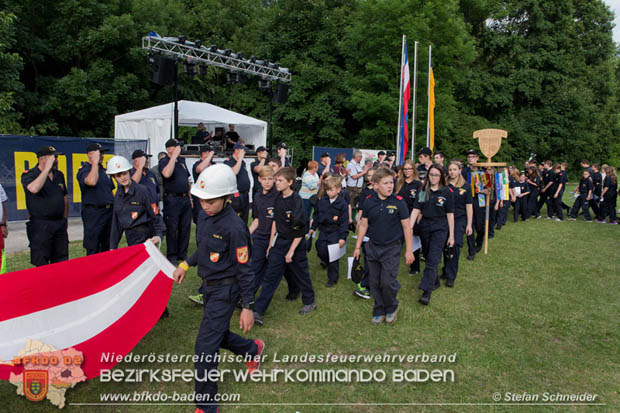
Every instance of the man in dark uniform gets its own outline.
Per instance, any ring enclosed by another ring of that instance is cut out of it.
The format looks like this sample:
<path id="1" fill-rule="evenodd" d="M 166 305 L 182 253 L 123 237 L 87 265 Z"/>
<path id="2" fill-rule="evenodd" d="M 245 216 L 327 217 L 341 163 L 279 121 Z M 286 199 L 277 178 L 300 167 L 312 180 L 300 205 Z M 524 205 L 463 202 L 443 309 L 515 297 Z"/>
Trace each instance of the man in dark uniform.
<path id="1" fill-rule="evenodd" d="M 198 125 L 198 129 L 195 134 L 191 142 L 193 144 L 198 144 L 202 145 L 208 142 L 211 138 L 211 133 L 207 131 L 203 123 L 201 121 Z"/>
<path id="2" fill-rule="evenodd" d="M 233 124 L 229 124 L 229 131 L 225 133 L 224 137 L 225 139 L 226 146 L 226 150 L 230 150 L 235 148 L 233 147 L 238 143 L 244 144 L 243 140 L 235 130 L 235 125 Z"/>
<path id="3" fill-rule="evenodd" d="M 30 243 L 31 255 L 31 263 L 36 266 L 68 260 L 68 237 L 67 230 L 68 202 L 65 178 L 62 172 L 56 169 L 58 152 L 51 146 L 40 147 L 37 153 L 38 163 L 34 168 L 25 171 L 21 177 L 21 181 L 25 191 L 26 203 L 29 215 L 29 221 L 26 226 L 27 234 Z"/>
<path id="4" fill-rule="evenodd" d="M 253 180 L 252 193 L 255 194 L 261 190 L 261 185 L 259 179 L 258 180 L 260 170 L 262 167 L 267 165 L 267 149 L 263 146 L 259 146 L 256 150 L 257 159 L 250 164 L 251 171 Z"/>
<path id="5" fill-rule="evenodd" d="M 237 178 L 237 186 L 238 192 L 232 196 L 232 204 L 233 208 L 241 218 L 243 222 L 247 225 L 249 212 L 249 192 L 251 184 L 244 159 L 246 148 L 242 143 L 236 143 L 233 149 L 233 155 L 225 160 L 223 163 L 231 167 Z"/>
<path id="6" fill-rule="evenodd" d="M 217 379 L 213 379 L 212 373 L 217 370 L 219 349 L 224 348 L 245 358 L 249 374 L 258 369 L 260 365 L 260 357 L 264 348 L 264 341 L 247 339 L 230 331 L 231 318 L 234 312 L 237 302 L 241 299 L 240 327 L 244 334 L 250 331 L 254 323 L 252 309 L 254 285 L 254 276 L 250 267 L 251 248 L 249 231 L 246 224 L 242 222 L 227 202 L 230 195 L 236 192 L 235 184 L 236 178 L 228 166 L 218 164 L 204 170 L 192 187 L 191 193 L 200 198 L 202 207 L 209 218 L 198 230 L 196 251 L 174 271 L 173 277 L 180 284 L 190 266 L 198 266 L 198 275 L 203 279 L 204 299 L 204 313 L 195 343 L 195 353 L 198 357 L 194 364 L 197 413 L 205 412 L 214 413 L 218 412 L 217 399 Z"/>
<path id="7" fill-rule="evenodd" d="M 200 173 L 212 164 L 212 159 L 215 153 L 213 149 L 210 145 L 203 145 L 200 149 L 200 162 L 195 162 L 192 168 L 192 173 L 193 181 L 196 182 Z M 192 210 L 192 218 L 194 223 L 197 224 L 197 220 L 200 212 L 202 208 L 201 208 L 199 199 L 193 195 L 192 196 L 193 205 Z"/>
<path id="8" fill-rule="evenodd" d="M 419 164 L 417 168 L 420 182 L 424 182 L 427 172 L 432 164 L 432 150 L 428 147 L 423 147 L 418 153 Z"/>
<path id="9" fill-rule="evenodd" d="M 82 196 L 82 216 L 84 232 L 83 246 L 86 250 L 87 255 L 95 254 L 109 250 L 112 215 L 113 195 L 114 185 L 103 166 L 104 148 L 98 143 L 93 142 L 88 145 L 87 150 L 89 162 L 82 165 L 77 174 L 77 180 L 79 184 Z"/>
<path id="10" fill-rule="evenodd" d="M 189 192 L 189 173 L 184 159 L 179 157 L 181 150 L 180 142 L 172 138 L 165 143 L 167 155 L 159 161 L 159 168 L 164 184 L 164 219 L 166 226 L 167 251 L 166 253 L 168 260 L 174 264 L 185 259 L 187 255 L 191 227 L 192 213 L 192 204 Z"/>
<path id="11" fill-rule="evenodd" d="M 321 154 L 320 161 L 318 165 L 318 167 L 317 174 L 321 177 L 324 173 L 328 172 L 331 173 L 332 171 L 330 154 L 327 152 L 325 152 Z"/>
<path id="12" fill-rule="evenodd" d="M 139 149 L 134 151 L 132 155 L 133 167 L 130 171 L 131 179 L 136 183 L 144 186 L 149 192 L 152 202 L 159 203 L 159 187 L 157 179 L 153 172 L 149 169 L 148 160 L 152 155 L 146 154 L 143 150 Z"/>

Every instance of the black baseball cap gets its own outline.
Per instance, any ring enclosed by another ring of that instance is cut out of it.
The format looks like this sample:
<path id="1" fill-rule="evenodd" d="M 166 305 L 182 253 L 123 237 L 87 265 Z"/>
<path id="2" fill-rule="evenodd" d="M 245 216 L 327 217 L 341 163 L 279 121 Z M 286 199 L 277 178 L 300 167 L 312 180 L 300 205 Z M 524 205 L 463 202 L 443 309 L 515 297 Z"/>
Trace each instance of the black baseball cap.
<path id="1" fill-rule="evenodd" d="M 478 152 L 474 149 L 470 149 L 466 151 L 466 155 L 474 155 L 478 156 Z"/>
<path id="2" fill-rule="evenodd" d="M 283 149 L 288 149 L 288 147 L 286 143 L 283 142 L 278 145 L 278 149 L 285 148 Z"/>
<path id="3" fill-rule="evenodd" d="M 60 155 L 60 153 L 52 146 L 47 145 L 49 146 L 41 146 L 37 151 L 37 157 L 40 157 L 48 155 Z"/>
<path id="4" fill-rule="evenodd" d="M 96 151 L 104 152 L 107 150 L 105 149 L 104 149 L 102 145 L 96 142 L 93 142 L 89 144 L 87 148 L 87 152 Z"/>
<path id="5" fill-rule="evenodd" d="M 180 142 L 177 140 L 173 138 L 172 138 L 167 141 L 166 140 L 165 146 L 166 148 L 180 146 Z"/>
<path id="6" fill-rule="evenodd" d="M 246 146 L 242 143 L 239 142 L 234 145 L 233 150 L 240 149 L 247 150 Z"/>
<path id="7" fill-rule="evenodd" d="M 258 152 L 267 151 L 267 149 L 263 146 L 259 146 L 256 150 L 257 154 Z"/>
<path id="8" fill-rule="evenodd" d="M 148 158 L 152 156 L 153 155 L 147 154 L 142 150 L 140 149 L 136 149 L 132 154 L 132 160 L 141 157 L 146 157 Z"/>
<path id="9" fill-rule="evenodd" d="M 382 150 L 377 153 L 378 156 L 385 155 L 386 155 L 386 152 Z"/>
<path id="10" fill-rule="evenodd" d="M 432 154 L 432 150 L 428 147 L 422 147 L 418 153 L 418 155 L 424 155 L 431 156 Z"/>
<path id="11" fill-rule="evenodd" d="M 322 153 L 320 158 L 329 157 L 331 157 L 329 153 L 327 152 L 323 152 L 325 153 Z"/>
<path id="12" fill-rule="evenodd" d="M 208 152 L 212 152 L 214 151 L 211 145 L 202 145 L 200 148 L 200 153 Z"/>

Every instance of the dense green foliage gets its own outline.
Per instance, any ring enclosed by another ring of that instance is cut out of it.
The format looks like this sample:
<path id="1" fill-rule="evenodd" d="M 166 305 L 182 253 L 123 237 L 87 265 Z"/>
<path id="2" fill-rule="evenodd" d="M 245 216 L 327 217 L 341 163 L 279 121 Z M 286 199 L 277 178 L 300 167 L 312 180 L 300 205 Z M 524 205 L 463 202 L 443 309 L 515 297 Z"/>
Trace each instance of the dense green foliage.
<path id="1" fill-rule="evenodd" d="M 398 115 L 399 73 L 402 34 L 407 34 L 412 71 L 414 40 L 418 40 L 417 149 L 426 139 L 428 46 L 433 45 L 433 64 L 436 83 L 436 144 L 452 158 L 475 144 L 471 137 L 472 130 L 492 126 L 509 130 L 508 142 L 497 159 L 519 162 L 533 152 L 541 159 L 567 160 L 573 167 L 583 158 L 620 165 L 619 119 L 618 58 L 612 38 L 613 14 L 601 0 L 237 0 L 54 0 L 0 0 L 0 44 L 0 132 L 112 137 L 114 115 L 172 101 L 172 88 L 152 85 L 145 51 L 141 49 L 141 37 L 152 30 L 164 35 L 181 35 L 277 62 L 293 71 L 293 89 L 286 104 L 277 106 L 274 113 L 274 141 L 286 140 L 307 157 L 312 145 L 351 147 L 378 147 L 394 149 Z M 180 76 L 180 98 L 205 101 L 264 119 L 268 119 L 268 97 L 258 90 L 255 79 L 232 86 L 226 84 L 226 73 L 210 67 L 205 76 Z"/>

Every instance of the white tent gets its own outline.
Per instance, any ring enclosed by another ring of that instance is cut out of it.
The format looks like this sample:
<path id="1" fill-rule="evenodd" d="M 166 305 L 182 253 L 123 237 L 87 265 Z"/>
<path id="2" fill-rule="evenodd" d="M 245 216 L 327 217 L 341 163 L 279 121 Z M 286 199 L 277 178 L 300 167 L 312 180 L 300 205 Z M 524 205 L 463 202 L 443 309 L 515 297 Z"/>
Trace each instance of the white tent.
<path id="1" fill-rule="evenodd" d="M 178 122 L 180 126 L 197 126 L 198 123 L 203 122 L 209 131 L 214 131 L 215 127 L 224 127 L 227 131 L 229 124 L 235 124 L 235 130 L 246 143 L 258 146 L 266 146 L 267 128 L 267 122 L 247 116 L 206 103 L 182 100 L 178 102 L 179 116 Z M 149 153 L 153 155 L 165 150 L 165 142 L 172 137 L 174 113 L 174 102 L 129 113 L 115 116 L 115 139 L 149 139 Z"/>

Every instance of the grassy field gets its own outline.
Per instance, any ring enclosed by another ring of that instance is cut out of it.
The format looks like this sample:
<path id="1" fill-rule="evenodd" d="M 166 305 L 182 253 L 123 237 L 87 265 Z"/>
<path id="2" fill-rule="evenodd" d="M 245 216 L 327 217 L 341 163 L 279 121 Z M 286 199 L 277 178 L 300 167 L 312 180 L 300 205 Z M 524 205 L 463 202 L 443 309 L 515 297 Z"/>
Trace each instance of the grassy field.
<path id="1" fill-rule="evenodd" d="M 405 264 L 401 265 L 398 321 L 393 325 L 371 326 L 372 300 L 365 301 L 352 296 L 353 284 L 346 279 L 346 263 L 341 261 L 341 281 L 332 289 L 325 288 L 326 272 L 319 267 L 314 248 L 310 254 L 310 269 L 319 310 L 307 316 L 299 316 L 301 301 L 285 302 L 286 286 L 280 286 L 265 318 L 265 327 L 255 326 L 248 336 L 265 340 L 268 358 L 262 369 L 359 369 L 384 370 L 388 376 L 384 382 L 349 383 L 239 383 L 229 380 L 220 385 L 220 392 L 241 394 L 239 403 L 220 406 L 220 412 L 370 412 L 553 411 L 620 411 L 620 303 L 619 226 L 586 223 L 581 219 L 575 222 L 538 220 L 508 224 L 490 241 L 489 255 L 478 254 L 474 261 L 461 260 L 459 275 L 453 290 L 443 286 L 433 294 L 430 306 L 425 307 L 416 302 L 421 292 L 417 288 L 421 275 L 409 276 Z M 134 349 L 133 354 L 192 354 L 197 330 L 202 314 L 201 308 L 187 299 L 200 284 L 193 268 L 183 285 L 174 285 L 169 305 L 171 317 L 158 323 Z M 71 403 L 99 403 L 102 393 L 167 392 L 190 393 L 194 383 L 103 383 L 95 379 L 67 391 L 67 412 L 163 412 L 194 411 L 192 405 L 84 406 Z M 283 355 L 322 354 L 438 355 L 456 353 L 456 362 L 432 363 L 331 363 L 273 362 L 275 352 L 281 359 Z M 544 392 L 567 394 L 595 393 L 597 405 L 584 406 L 520 405 L 503 401 L 507 393 L 539 395 L 541 404 Z M 396 369 L 449 369 L 454 371 L 454 382 L 396 383 L 391 378 Z M 15 388 L 6 381 L 0 384 L 1 412 L 55 411 L 49 402 L 33 403 L 15 394 Z M 191 364 L 121 363 L 116 368 L 192 368 Z M 220 369 L 244 369 L 244 364 L 222 363 Z M 237 312 L 230 326 L 233 332 L 239 332 Z M 81 245 L 72 243 L 72 256 L 81 254 Z M 496 403 L 493 398 L 498 391 L 503 404 Z"/>

